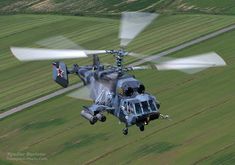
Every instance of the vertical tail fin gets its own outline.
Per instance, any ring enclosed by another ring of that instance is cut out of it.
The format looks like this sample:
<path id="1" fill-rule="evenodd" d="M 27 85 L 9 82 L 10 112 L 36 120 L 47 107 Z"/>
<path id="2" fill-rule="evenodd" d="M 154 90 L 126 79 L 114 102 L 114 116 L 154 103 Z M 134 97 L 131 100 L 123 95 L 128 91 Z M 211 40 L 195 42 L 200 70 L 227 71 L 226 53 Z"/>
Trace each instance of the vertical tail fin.
<path id="1" fill-rule="evenodd" d="M 61 62 L 54 62 L 52 63 L 53 67 L 53 77 L 54 81 L 60 85 L 65 88 L 69 85 L 68 76 L 67 67 L 65 63 Z"/>

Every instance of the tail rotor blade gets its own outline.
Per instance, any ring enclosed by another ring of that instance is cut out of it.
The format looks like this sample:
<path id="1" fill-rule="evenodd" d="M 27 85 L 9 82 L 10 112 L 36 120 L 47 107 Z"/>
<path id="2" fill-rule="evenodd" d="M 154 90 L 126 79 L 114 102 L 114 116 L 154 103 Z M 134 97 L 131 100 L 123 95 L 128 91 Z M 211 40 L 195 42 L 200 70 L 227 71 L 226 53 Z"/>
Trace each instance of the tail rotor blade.
<path id="1" fill-rule="evenodd" d="M 120 28 L 119 37 L 121 40 L 121 44 L 120 42 L 121 47 L 126 46 L 141 32 L 158 16 L 158 14 L 141 12 L 123 12 L 122 15 L 121 23 Z"/>

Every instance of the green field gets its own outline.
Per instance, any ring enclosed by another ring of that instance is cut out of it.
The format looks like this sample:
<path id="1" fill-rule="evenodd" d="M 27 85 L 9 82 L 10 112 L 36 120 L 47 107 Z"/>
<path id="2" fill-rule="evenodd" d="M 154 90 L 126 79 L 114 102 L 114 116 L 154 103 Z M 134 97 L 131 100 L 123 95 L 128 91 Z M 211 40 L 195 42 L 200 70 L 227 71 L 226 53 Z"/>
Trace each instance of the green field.
<path id="1" fill-rule="evenodd" d="M 184 50 L 172 55 L 177 57 L 201 53 L 204 52 L 215 51 L 221 55 L 229 65 L 221 68 L 207 70 L 194 75 L 187 75 L 176 71 L 158 72 L 151 70 L 147 72 L 138 71 L 135 75 L 146 84 L 147 90 L 158 96 L 161 103 L 161 112 L 169 114 L 173 121 L 154 121 L 147 126 L 145 132 L 139 132 L 138 128 L 134 127 L 130 129 L 128 136 L 123 136 L 121 132 L 124 125 L 118 125 L 118 120 L 109 115 L 106 123 L 99 123 L 92 126 L 80 116 L 81 105 L 90 105 L 90 102 L 79 101 L 65 96 L 61 96 L 57 98 L 33 107 L 23 112 L 14 115 L 0 122 L 0 162 L 3 164 L 41 164 L 45 165 L 58 164 L 111 164 L 115 162 L 117 164 L 225 164 L 229 165 L 234 163 L 235 159 L 235 140 L 234 126 L 235 122 L 233 119 L 235 102 L 235 81 L 233 77 L 235 73 L 235 60 L 234 56 L 235 48 L 233 44 L 235 37 L 235 31 L 233 31 Z M 47 161 L 38 161 L 34 160 L 30 161 L 16 161 L 6 160 L 8 153 L 14 153 L 16 152 L 33 152 L 44 153 L 48 159 Z"/>
<path id="2" fill-rule="evenodd" d="M 0 0 L 0 12 L 5 14 L 20 13 L 51 13 L 66 14 L 79 15 L 110 16 L 119 14 L 122 11 L 147 11 L 165 13 L 197 13 L 220 14 L 235 14 L 235 0 L 226 0 L 226 2 L 219 0 L 156 0 L 95 0 L 40 0 L 26 0 L 22 1 L 12 0 Z"/>
<path id="3" fill-rule="evenodd" d="M 16 60 L 11 54 L 9 48 L 11 46 L 17 46 L 36 47 L 36 42 L 54 36 L 62 35 L 88 49 L 109 49 L 118 48 L 118 33 L 119 21 L 115 19 L 97 18 L 92 18 L 65 16 L 39 15 L 15 15 L 11 16 L 0 16 L 0 50 L 1 54 L 0 59 L 0 74 L 1 78 L 0 85 L 0 98 L 1 102 L 0 107 L 0 111 L 3 111 L 9 108 L 38 97 L 60 88 L 60 87 L 53 82 L 51 76 L 51 61 L 41 62 L 31 62 L 23 63 Z M 177 45 L 229 25 L 235 23 L 235 17 L 231 16 L 198 15 L 190 15 L 184 14 L 182 15 L 175 15 L 163 16 L 158 19 L 132 43 L 129 46 L 128 50 L 146 54 L 155 54 L 158 52 Z M 80 64 L 91 63 L 91 59 L 83 59 L 81 60 L 66 61 L 69 65 L 76 62 Z M 71 84 L 77 81 L 76 77 L 71 76 Z M 109 58 L 105 58 L 105 62 L 113 62 Z M 63 49 L 63 43 L 57 43 L 57 46 L 61 46 Z"/>
<path id="4" fill-rule="evenodd" d="M 203 0 L 185 0 L 182 2 L 181 0 L 182 5 L 181 10 L 191 11 L 198 12 L 208 13 L 217 14 L 235 14 L 235 1 L 233 0 L 226 0 L 226 4 L 224 1 L 218 0 L 211 0 L 207 1 Z"/>
<path id="5" fill-rule="evenodd" d="M 158 164 L 162 165 L 169 164 L 183 165 L 194 164 L 230 165 L 235 163 L 235 134 L 234 129 L 235 85 L 235 65 L 234 48 L 235 30 L 170 55 L 172 57 L 182 57 L 214 51 L 221 55 L 227 63 L 226 67 L 209 69 L 193 75 L 189 75 L 175 71 L 156 72 L 155 70 L 133 72 L 145 85 L 148 91 L 157 96 L 161 103 L 161 113 L 170 115 L 172 120 L 160 120 L 151 122 L 142 133 L 136 126 L 130 128 L 128 136 L 122 135 L 123 124 L 119 124 L 118 119 L 107 114 L 107 120 L 104 124 L 99 122 L 93 126 L 79 115 L 83 105 L 90 105 L 91 102 L 74 99 L 63 95 L 39 104 L 19 113 L 15 114 L 0 121 L 0 165 L 50 165 L 55 164 L 62 165 L 69 164 L 73 165 L 82 164 Z M 88 49 L 114 49 L 119 48 L 118 32 L 119 28 L 119 19 L 117 18 L 121 11 L 155 11 L 163 14 L 155 21 L 129 45 L 127 50 L 148 55 L 153 55 L 165 50 L 235 23 L 235 0 L 207 0 L 120 0 L 94 0 L 90 1 L 80 0 L 26 0 L 22 1 L 10 0 L 0 0 L 0 13 L 8 14 L 21 13 L 37 13 L 37 15 L 30 14 L 0 15 L 0 113 L 21 104 L 60 89 L 58 85 L 53 82 L 51 72 L 51 61 L 21 63 L 10 54 L 9 46 L 32 47 L 39 47 L 35 42 L 55 36 L 64 36 L 74 42 Z M 17 153 L 42 153 L 45 160 L 37 160 L 38 156 L 11 156 Z M 81 65 L 91 63 L 92 59 L 66 60 L 67 64 L 77 63 Z M 102 61 L 106 63 L 113 63 L 112 57 L 101 56 Z M 45 13 L 51 13 L 79 15 L 83 16 L 46 15 Z M 71 85 L 79 81 L 76 76 L 70 76 Z M 59 48 L 70 48 L 60 42 L 55 44 Z M 128 58 L 125 63 L 129 63 L 137 59 Z M 97 16 L 109 16 L 114 15 L 116 17 L 102 18 Z"/>

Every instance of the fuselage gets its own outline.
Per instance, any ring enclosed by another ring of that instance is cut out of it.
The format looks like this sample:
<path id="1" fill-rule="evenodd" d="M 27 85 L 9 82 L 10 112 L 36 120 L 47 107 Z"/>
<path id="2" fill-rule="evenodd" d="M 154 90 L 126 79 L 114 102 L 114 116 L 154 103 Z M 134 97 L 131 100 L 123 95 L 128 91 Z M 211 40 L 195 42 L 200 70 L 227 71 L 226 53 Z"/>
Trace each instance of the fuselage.
<path id="1" fill-rule="evenodd" d="M 103 66 L 99 69 L 95 69 L 92 66 L 82 67 L 78 70 L 79 76 L 83 81 L 85 85 L 90 86 L 91 97 L 94 101 L 94 104 L 86 108 L 94 115 L 101 113 L 98 111 L 106 111 L 112 114 L 118 118 L 121 122 L 125 123 L 127 127 L 136 124 L 137 126 L 146 125 L 152 120 L 158 119 L 160 114 L 159 110 L 160 106 L 159 103 L 154 96 L 146 92 L 143 84 L 132 76 L 128 74 L 120 75 L 113 69 L 103 69 Z M 110 110 L 104 110 L 108 108 Z"/>

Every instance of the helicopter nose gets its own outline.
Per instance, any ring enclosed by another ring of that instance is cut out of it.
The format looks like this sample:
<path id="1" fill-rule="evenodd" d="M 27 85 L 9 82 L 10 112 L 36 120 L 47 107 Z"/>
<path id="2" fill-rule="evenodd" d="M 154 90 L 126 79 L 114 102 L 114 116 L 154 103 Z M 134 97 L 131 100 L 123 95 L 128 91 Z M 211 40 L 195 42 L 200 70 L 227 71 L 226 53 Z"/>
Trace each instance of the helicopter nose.
<path id="1" fill-rule="evenodd" d="M 137 122 L 137 117 L 133 115 L 134 116 L 127 116 L 125 117 L 126 121 L 126 123 L 130 126 L 137 123 L 136 120 Z"/>
<path id="2" fill-rule="evenodd" d="M 155 112 L 155 113 L 148 114 L 144 114 L 140 116 L 139 115 L 136 119 L 136 123 L 143 123 L 147 125 L 149 121 L 154 120 L 159 118 L 160 114 L 159 112 Z"/>
<path id="3" fill-rule="evenodd" d="M 147 125 L 149 123 L 150 119 L 148 115 L 141 115 L 143 116 L 138 116 L 136 120 L 137 125 L 139 123 L 141 123 Z"/>

